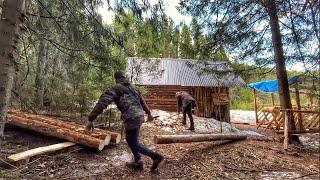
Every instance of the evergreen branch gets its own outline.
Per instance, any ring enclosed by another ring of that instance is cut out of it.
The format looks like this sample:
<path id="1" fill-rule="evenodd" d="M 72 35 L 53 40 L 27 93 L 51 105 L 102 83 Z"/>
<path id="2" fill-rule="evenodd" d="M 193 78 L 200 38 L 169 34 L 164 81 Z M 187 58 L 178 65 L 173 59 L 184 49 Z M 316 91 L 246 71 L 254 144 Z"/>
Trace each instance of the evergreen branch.
<path id="1" fill-rule="evenodd" d="M 26 12 L 26 15 L 37 17 L 48 19 L 63 19 L 61 18 L 65 16 L 68 14 L 64 14 L 59 16 L 46 16 L 32 13 L 28 12 Z"/>

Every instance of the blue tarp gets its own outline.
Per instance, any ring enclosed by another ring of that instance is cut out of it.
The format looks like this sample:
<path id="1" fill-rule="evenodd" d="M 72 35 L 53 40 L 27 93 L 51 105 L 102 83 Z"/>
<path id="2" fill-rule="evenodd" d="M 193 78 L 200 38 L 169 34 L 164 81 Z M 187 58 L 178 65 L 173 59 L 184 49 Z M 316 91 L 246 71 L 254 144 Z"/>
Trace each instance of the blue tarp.
<path id="1" fill-rule="evenodd" d="M 252 83 L 248 84 L 248 87 L 255 89 L 262 92 L 269 93 L 273 93 L 278 91 L 278 80 L 267 80 L 269 81 L 264 81 Z M 294 77 L 289 77 L 288 80 L 289 85 L 299 82 L 300 82 L 299 77 L 300 76 L 292 76 Z"/>

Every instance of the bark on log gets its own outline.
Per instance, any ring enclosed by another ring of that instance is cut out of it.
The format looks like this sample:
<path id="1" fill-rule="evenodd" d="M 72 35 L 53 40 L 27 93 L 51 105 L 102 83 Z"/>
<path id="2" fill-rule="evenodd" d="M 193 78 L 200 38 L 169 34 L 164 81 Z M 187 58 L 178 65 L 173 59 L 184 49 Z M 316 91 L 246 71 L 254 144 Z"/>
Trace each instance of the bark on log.
<path id="1" fill-rule="evenodd" d="M 75 143 L 71 142 L 62 142 L 64 143 L 60 143 L 47 146 L 35 148 L 36 149 L 32 149 L 15 154 L 8 156 L 8 158 L 7 159 L 13 162 L 15 162 L 21 160 L 26 159 L 30 157 L 46 153 L 53 152 L 59 150 L 76 145 Z"/>
<path id="2" fill-rule="evenodd" d="M 72 130 L 57 126 L 38 121 L 20 117 L 12 115 L 8 115 L 8 123 L 19 127 L 31 130 L 47 135 L 56 137 L 73 142 L 79 144 L 89 147 L 101 150 L 105 147 L 104 146 L 109 144 L 111 137 L 110 135 L 106 136 L 104 140 L 97 138 L 93 137 L 89 135 L 76 132 Z"/>
<path id="3" fill-rule="evenodd" d="M 194 134 L 190 135 L 157 135 L 154 137 L 154 141 L 156 144 L 160 144 L 179 143 L 183 143 L 198 142 L 207 141 L 226 140 L 243 140 L 247 138 L 247 136 L 246 135 L 238 134 Z"/>
<path id="4" fill-rule="evenodd" d="M 42 122 L 57 126 L 72 130 L 73 130 L 80 133 L 85 133 L 85 126 L 83 125 L 77 124 L 72 122 L 68 122 L 52 118 L 42 116 L 19 112 L 20 111 L 9 111 L 9 114 L 13 114 L 13 115 L 29 119 L 37 120 Z M 121 138 L 121 134 L 95 128 L 93 133 L 89 135 L 98 138 L 105 137 L 109 135 L 111 136 L 111 142 L 116 144 L 120 142 Z"/>

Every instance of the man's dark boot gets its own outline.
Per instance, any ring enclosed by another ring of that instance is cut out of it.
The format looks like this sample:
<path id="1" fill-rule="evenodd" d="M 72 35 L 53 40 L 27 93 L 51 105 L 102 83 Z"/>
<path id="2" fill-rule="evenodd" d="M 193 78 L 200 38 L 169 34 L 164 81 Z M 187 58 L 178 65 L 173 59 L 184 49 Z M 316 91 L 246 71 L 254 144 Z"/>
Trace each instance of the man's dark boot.
<path id="1" fill-rule="evenodd" d="M 127 166 L 134 169 L 139 170 L 143 170 L 143 163 L 140 159 L 139 161 L 133 162 L 126 162 L 126 166 Z"/>
<path id="2" fill-rule="evenodd" d="M 189 130 L 194 131 L 195 130 L 194 126 L 194 122 L 192 117 L 191 115 L 190 122 L 190 126 Z"/>
<path id="3" fill-rule="evenodd" d="M 193 131 L 196 129 L 194 127 L 190 127 L 190 128 L 187 129 Z"/>
<path id="4" fill-rule="evenodd" d="M 158 158 L 154 159 L 153 158 L 153 163 L 151 168 L 151 172 L 155 172 L 155 171 L 161 162 L 162 162 L 164 158 L 161 154 Z"/>

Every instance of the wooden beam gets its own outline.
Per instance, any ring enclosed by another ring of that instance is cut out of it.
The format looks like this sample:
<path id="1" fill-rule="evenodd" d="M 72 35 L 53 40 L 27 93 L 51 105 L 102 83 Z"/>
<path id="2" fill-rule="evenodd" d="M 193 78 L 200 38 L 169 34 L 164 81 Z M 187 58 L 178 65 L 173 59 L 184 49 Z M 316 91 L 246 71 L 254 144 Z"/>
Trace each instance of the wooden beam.
<path id="1" fill-rule="evenodd" d="M 313 133 L 320 133 L 320 129 L 311 129 L 307 130 L 303 130 L 299 131 L 295 130 L 289 130 L 289 132 L 287 133 L 292 134 L 298 134 Z M 275 133 L 279 134 L 283 134 L 285 132 L 283 131 L 278 131 Z"/>
<path id="2" fill-rule="evenodd" d="M 76 145 L 76 143 L 70 142 L 62 142 L 64 143 L 60 143 L 52 145 L 41 147 L 40 147 L 33 149 L 22 152 L 16 154 L 10 155 L 7 159 L 12 162 L 16 162 L 20 160 L 26 159 L 31 157 L 34 156 L 38 155 L 52 152 L 56 151 L 69 147 Z"/>
<path id="3" fill-rule="evenodd" d="M 299 93 L 298 84 L 296 84 L 295 87 L 295 93 L 296 99 L 297 109 L 300 110 L 301 110 L 300 97 Z M 300 113 L 298 113 L 298 124 L 299 130 L 303 130 L 302 118 L 302 114 Z"/>
<path id="4" fill-rule="evenodd" d="M 253 95 L 254 107 L 256 119 L 256 125 L 258 125 L 259 124 L 257 112 L 258 111 L 257 107 L 256 96 L 256 91 L 257 90 L 253 89 Z"/>
<path id="5" fill-rule="evenodd" d="M 242 134 L 233 134 L 229 133 L 231 134 L 200 134 L 180 135 L 157 135 L 154 137 L 154 141 L 156 144 L 160 144 L 179 143 L 183 143 L 200 142 L 207 141 L 226 140 L 243 140 L 247 138 L 247 136 Z"/>
<path id="6" fill-rule="evenodd" d="M 284 150 L 287 150 L 288 149 L 289 141 L 289 119 L 288 115 L 289 117 L 289 112 L 287 111 L 285 111 L 285 115 L 284 130 Z"/>
<path id="7" fill-rule="evenodd" d="M 271 93 L 272 105 L 274 108 L 275 104 L 274 95 L 275 94 Z"/>
<path id="8" fill-rule="evenodd" d="M 306 110 L 301 110 L 287 109 L 280 109 L 280 111 L 289 111 L 294 112 L 307 113 L 320 114 L 320 111 Z"/>

